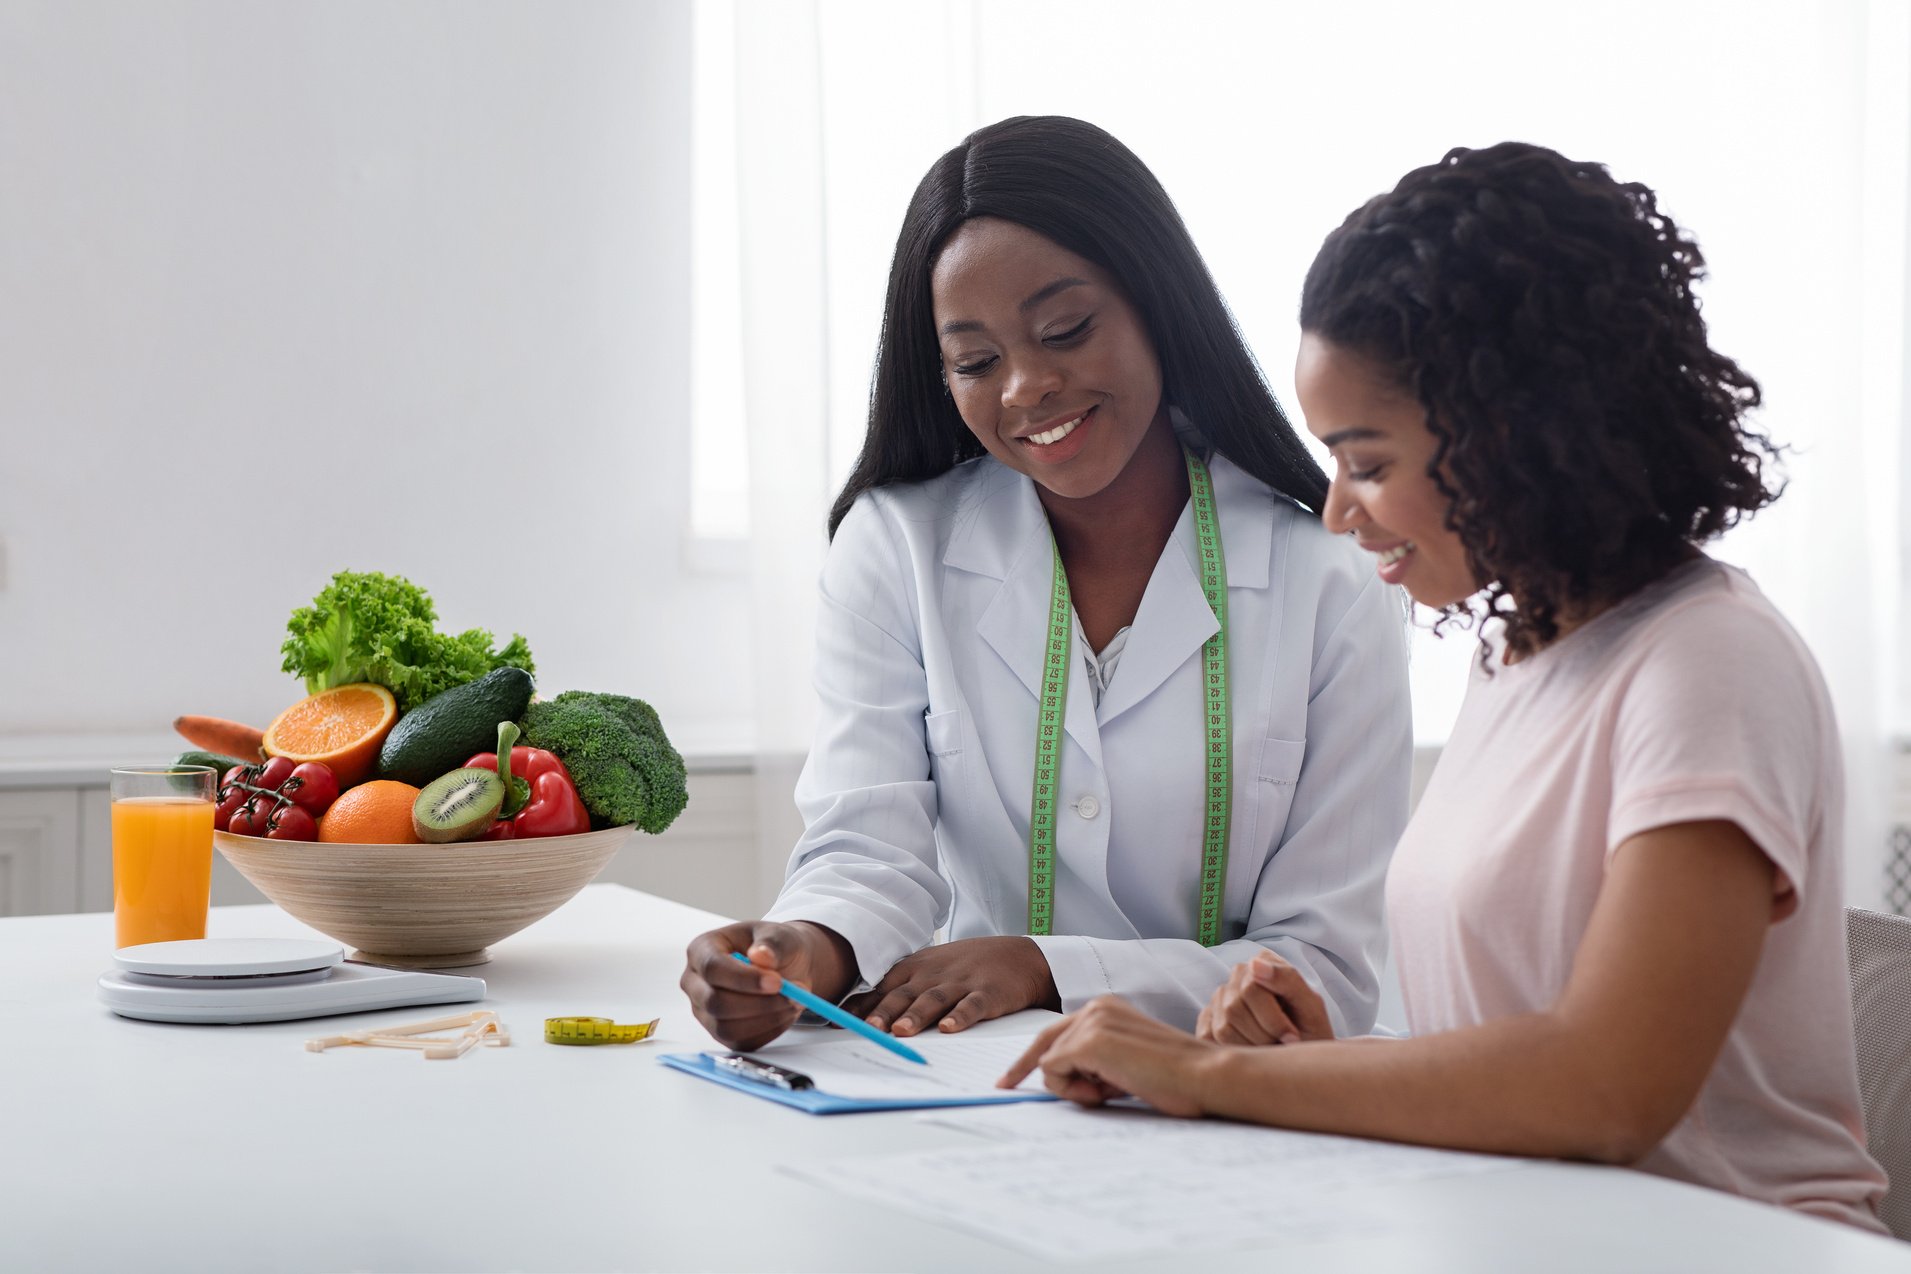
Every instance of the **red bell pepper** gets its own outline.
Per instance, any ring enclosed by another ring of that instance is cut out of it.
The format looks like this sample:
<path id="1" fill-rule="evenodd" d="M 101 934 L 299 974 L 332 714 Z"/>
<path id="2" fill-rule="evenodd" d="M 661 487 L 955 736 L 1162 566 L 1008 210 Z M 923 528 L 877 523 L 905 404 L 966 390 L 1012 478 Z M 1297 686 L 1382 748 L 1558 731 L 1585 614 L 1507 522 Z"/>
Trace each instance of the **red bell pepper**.
<path id="1" fill-rule="evenodd" d="M 564 764 L 553 752 L 519 745 L 509 749 L 508 773 L 512 779 L 523 779 L 529 784 L 529 798 L 512 817 L 501 817 L 481 838 L 489 840 L 536 838 L 589 832 L 591 819 Z M 498 771 L 499 755 L 495 752 L 474 756 L 465 764 Z"/>

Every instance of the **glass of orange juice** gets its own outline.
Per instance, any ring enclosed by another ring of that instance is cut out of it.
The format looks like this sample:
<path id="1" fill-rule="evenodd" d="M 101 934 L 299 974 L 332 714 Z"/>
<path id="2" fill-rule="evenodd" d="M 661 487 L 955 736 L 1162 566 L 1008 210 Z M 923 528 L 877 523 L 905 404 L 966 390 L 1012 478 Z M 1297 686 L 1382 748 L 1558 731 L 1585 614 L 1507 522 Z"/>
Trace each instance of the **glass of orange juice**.
<path id="1" fill-rule="evenodd" d="M 204 937 L 208 913 L 217 773 L 209 767 L 176 766 L 112 770 L 110 783 L 116 947 Z"/>

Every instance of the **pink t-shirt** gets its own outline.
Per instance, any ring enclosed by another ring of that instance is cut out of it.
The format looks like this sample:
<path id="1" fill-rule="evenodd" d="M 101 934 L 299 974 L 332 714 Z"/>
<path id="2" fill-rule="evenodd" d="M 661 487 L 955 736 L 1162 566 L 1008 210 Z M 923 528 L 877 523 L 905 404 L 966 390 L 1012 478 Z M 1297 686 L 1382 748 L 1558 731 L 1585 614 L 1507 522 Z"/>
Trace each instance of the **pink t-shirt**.
<path id="1" fill-rule="evenodd" d="M 1842 888 L 1842 765 L 1832 711 L 1815 663 L 1796 634 L 1744 573 L 1702 557 L 1683 566 L 1533 657 L 1474 675 L 1455 728 L 1394 856 L 1387 887 L 1388 913 L 1410 1029 L 1423 1035 L 1552 1007 L 1564 989 L 1614 849 L 1638 833 L 1680 822 L 1722 819 L 1738 824 L 1777 866 L 1772 926 L 1745 1002 L 1692 1109 L 1638 1167 L 1883 1232 L 1875 1214 L 1886 1177 L 1866 1152 L 1855 1067 Z"/>

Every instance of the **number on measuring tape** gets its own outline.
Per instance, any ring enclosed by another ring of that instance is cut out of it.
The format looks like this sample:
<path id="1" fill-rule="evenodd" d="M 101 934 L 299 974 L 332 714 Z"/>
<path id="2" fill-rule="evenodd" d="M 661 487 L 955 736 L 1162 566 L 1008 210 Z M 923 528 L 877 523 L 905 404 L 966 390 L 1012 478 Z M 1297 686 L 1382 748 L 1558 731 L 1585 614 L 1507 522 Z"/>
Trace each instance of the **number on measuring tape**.
<path id="1" fill-rule="evenodd" d="M 572 1016 L 545 1019 L 545 1039 L 547 1043 L 566 1045 L 589 1045 L 633 1043 L 653 1036 L 661 1019 L 639 1024 L 619 1024 L 609 1018 Z"/>
<path id="2" fill-rule="evenodd" d="M 1210 477 L 1202 460 L 1184 447 L 1203 592 L 1218 624 L 1217 632 L 1203 645 L 1203 689 L 1205 724 L 1205 815 L 1202 838 L 1201 887 L 1197 910 L 1197 939 L 1205 946 L 1221 942 L 1222 911 L 1231 817 L 1231 704 L 1228 688 L 1228 624 L 1225 561 Z M 1065 715 L 1072 632 L 1072 606 L 1066 574 L 1057 548 L 1051 537 L 1052 563 L 1051 602 L 1036 725 L 1029 840 L 1028 934 L 1050 935 L 1054 917 L 1053 894 L 1060 742 Z"/>

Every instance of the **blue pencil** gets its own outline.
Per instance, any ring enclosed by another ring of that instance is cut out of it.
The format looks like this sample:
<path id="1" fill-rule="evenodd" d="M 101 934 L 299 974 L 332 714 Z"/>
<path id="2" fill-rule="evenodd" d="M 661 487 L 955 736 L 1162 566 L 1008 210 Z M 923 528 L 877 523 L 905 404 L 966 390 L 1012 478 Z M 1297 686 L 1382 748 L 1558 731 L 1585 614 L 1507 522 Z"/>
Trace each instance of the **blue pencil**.
<path id="1" fill-rule="evenodd" d="M 860 1035 L 915 1063 L 928 1065 L 927 1059 L 895 1038 L 784 978 L 780 985 L 780 994 L 831 1022 Z M 745 954 L 733 952 L 733 958 L 746 964 L 751 963 Z"/>

